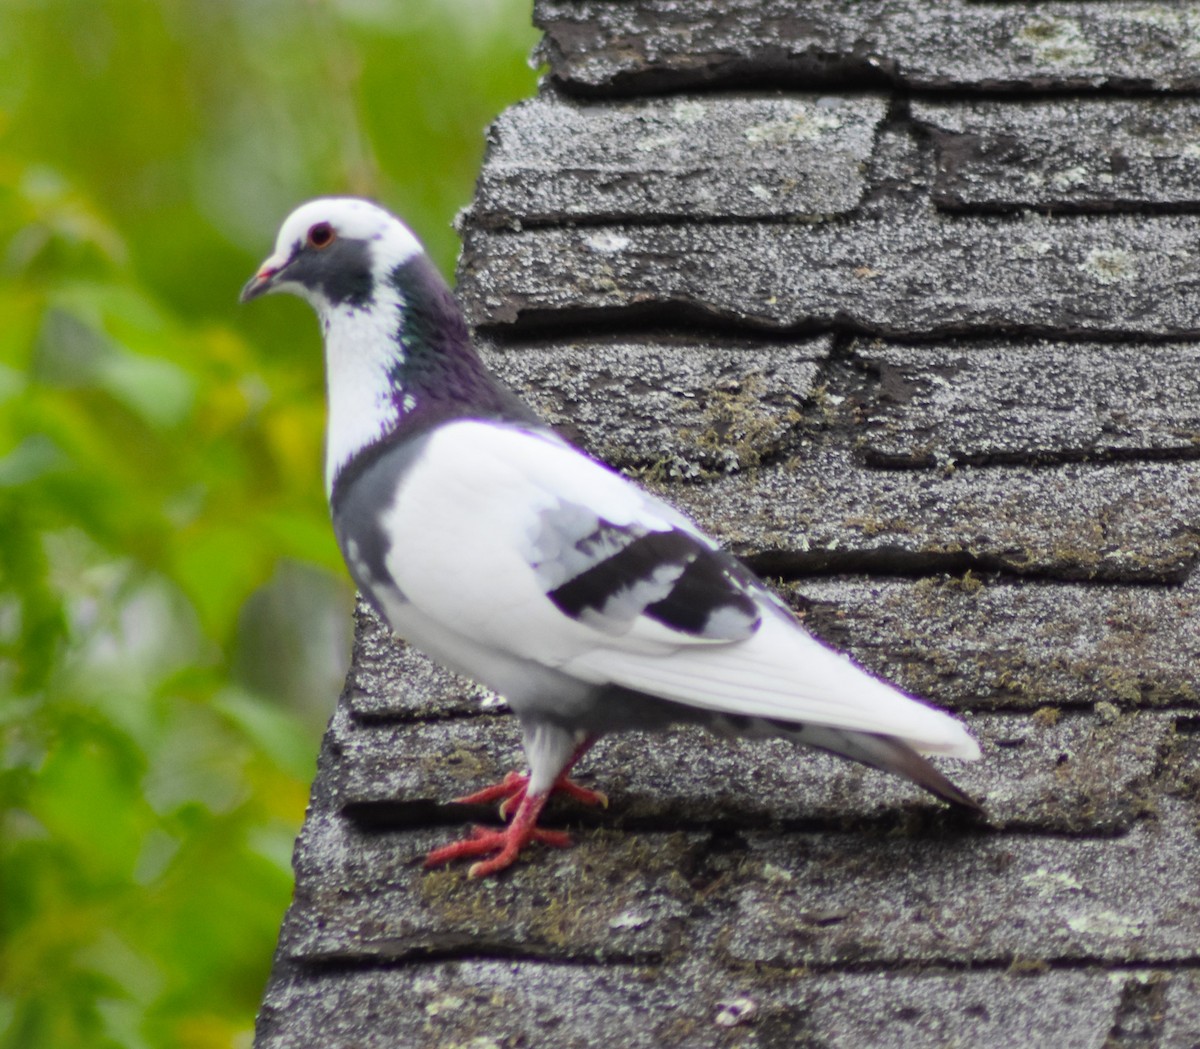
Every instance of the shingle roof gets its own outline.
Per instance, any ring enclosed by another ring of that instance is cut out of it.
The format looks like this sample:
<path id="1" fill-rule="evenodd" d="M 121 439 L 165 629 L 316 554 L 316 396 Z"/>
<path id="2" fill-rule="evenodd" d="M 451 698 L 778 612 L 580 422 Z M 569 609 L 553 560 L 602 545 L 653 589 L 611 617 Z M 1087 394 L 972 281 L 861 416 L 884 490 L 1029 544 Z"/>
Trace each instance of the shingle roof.
<path id="1" fill-rule="evenodd" d="M 814 630 L 884 676 L 963 715 L 982 742 L 985 760 L 951 774 L 987 807 L 987 823 L 966 822 L 897 779 L 780 743 L 718 742 L 695 730 L 603 740 L 583 771 L 613 802 L 602 815 L 556 805 L 550 817 L 574 829 L 574 849 L 536 851 L 506 875 L 481 884 L 418 863 L 465 815 L 445 802 L 522 764 L 517 725 L 494 699 L 393 643 L 370 611 L 360 607 L 354 665 L 328 734 L 296 860 L 297 884 L 259 1024 L 260 1047 L 325 1046 L 1193 1046 L 1200 1043 L 1200 813 L 1200 179 L 1200 4 L 1074 3 L 538 0 L 549 75 L 539 95 L 499 119 L 465 231 L 460 295 L 496 367 L 569 436 L 672 498 L 779 585 Z"/>

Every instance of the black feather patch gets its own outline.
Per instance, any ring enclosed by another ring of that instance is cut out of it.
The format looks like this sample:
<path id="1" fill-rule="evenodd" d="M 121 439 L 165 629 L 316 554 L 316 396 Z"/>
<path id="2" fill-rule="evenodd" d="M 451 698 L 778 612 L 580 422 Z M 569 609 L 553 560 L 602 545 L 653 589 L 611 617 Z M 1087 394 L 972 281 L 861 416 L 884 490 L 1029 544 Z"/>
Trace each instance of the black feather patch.
<path id="1" fill-rule="evenodd" d="M 374 296 L 374 279 L 371 268 L 371 258 L 367 241 L 347 237 L 333 241 L 330 247 L 319 252 L 304 249 L 298 244 L 293 250 L 293 261 L 288 265 L 285 276 L 288 281 L 304 285 L 320 292 L 334 305 L 346 304 L 356 308 L 364 308 Z"/>
<path id="2" fill-rule="evenodd" d="M 747 638 L 756 630 L 762 618 L 753 596 L 757 584 L 741 565 L 725 553 L 712 549 L 683 530 L 650 531 L 640 526 L 618 526 L 590 515 L 588 531 L 554 557 L 554 568 L 580 569 L 548 591 L 548 597 L 565 615 L 622 633 L 638 615 L 644 615 L 671 629 L 691 636 L 733 641 Z M 582 508 L 566 507 L 559 509 L 557 524 L 581 524 Z M 538 566 L 547 575 L 555 575 L 549 564 Z"/>
<path id="3" fill-rule="evenodd" d="M 601 613 L 610 602 L 639 585 L 656 589 L 666 589 L 675 582 L 666 577 L 681 575 L 686 569 L 693 545 L 683 533 L 677 531 L 649 532 L 632 538 L 627 531 L 600 520 L 598 531 L 575 543 L 576 549 L 590 551 L 604 543 L 603 532 L 616 530 L 625 544 L 613 554 L 596 563 L 551 591 L 548 596 L 566 615 L 577 618 L 589 610 Z"/>
<path id="4" fill-rule="evenodd" d="M 393 504 L 405 476 L 424 450 L 425 440 L 418 439 L 404 444 L 384 444 L 372 449 L 374 454 L 358 456 L 357 469 L 347 483 L 335 484 L 331 499 L 331 510 L 335 534 L 351 574 L 360 590 L 382 614 L 382 607 L 375 593 L 377 587 L 388 587 L 394 596 L 399 592 L 386 564 L 394 541 L 380 516 Z"/>
<path id="5" fill-rule="evenodd" d="M 753 600 L 745 594 L 731 576 L 723 557 L 697 545 L 697 551 L 666 597 L 646 608 L 646 614 L 656 620 L 687 633 L 704 636 L 713 624 L 713 617 L 720 612 L 732 612 L 745 618 L 757 627 L 760 617 Z"/>

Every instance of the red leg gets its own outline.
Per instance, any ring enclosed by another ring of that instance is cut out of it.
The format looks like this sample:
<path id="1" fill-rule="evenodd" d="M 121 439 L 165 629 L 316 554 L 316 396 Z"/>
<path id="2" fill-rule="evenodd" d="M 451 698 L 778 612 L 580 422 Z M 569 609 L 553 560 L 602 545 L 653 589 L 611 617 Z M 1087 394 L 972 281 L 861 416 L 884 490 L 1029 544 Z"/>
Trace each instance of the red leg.
<path id="1" fill-rule="evenodd" d="M 501 817 L 505 819 L 518 807 L 526 795 L 529 779 L 528 775 L 512 771 L 501 782 L 464 796 L 453 799 L 456 804 L 486 804 L 502 799 L 499 809 Z M 584 805 L 604 808 L 608 807 L 608 797 L 601 792 L 584 787 L 570 779 L 568 775 L 569 765 L 559 776 L 548 793 L 560 792 Z"/>
<path id="2" fill-rule="evenodd" d="M 452 799 L 454 803 L 465 804 L 487 804 L 502 798 L 507 802 L 515 797 L 523 796 L 528 782 L 528 777 L 514 770 L 508 773 L 504 780 L 473 793 Z"/>
<path id="3" fill-rule="evenodd" d="M 523 847 L 534 841 L 557 847 L 569 847 L 570 839 L 566 833 L 546 830 L 535 825 L 548 794 L 524 795 L 511 823 L 501 830 L 492 830 L 481 827 L 474 827 L 471 838 L 453 843 L 434 850 L 426 858 L 425 867 L 438 866 L 455 860 L 495 853 L 491 858 L 474 863 L 468 871 L 469 877 L 483 877 L 506 868 L 512 864 Z"/>
<path id="4" fill-rule="evenodd" d="M 529 776 L 512 771 L 499 783 L 453 800 L 465 804 L 485 804 L 501 799 L 500 816 L 506 819 L 515 810 L 512 822 L 501 831 L 475 826 L 470 838 L 435 849 L 426 858 L 425 867 L 437 866 L 459 859 L 495 853 L 494 857 L 473 864 L 469 871 L 470 877 L 482 877 L 510 866 L 524 846 L 535 840 L 558 848 L 570 845 L 570 837 L 563 832 L 545 830 L 536 826 L 537 819 L 550 793 L 560 791 L 583 804 L 607 807 L 608 799 L 603 793 L 583 787 L 568 778 L 569 770 L 595 741 L 587 740 L 577 748 L 549 790 L 539 795 L 529 795 L 528 790 Z"/>

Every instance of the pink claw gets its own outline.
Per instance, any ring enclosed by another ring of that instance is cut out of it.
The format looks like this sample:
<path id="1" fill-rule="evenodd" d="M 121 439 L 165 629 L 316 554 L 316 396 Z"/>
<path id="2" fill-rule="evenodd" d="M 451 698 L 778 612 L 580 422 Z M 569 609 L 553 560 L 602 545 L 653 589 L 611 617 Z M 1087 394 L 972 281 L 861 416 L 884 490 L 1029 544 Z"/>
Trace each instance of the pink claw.
<path id="1" fill-rule="evenodd" d="M 580 786 L 567 776 L 570 768 L 587 747 L 583 745 L 546 793 L 532 795 L 528 793 L 529 776 L 515 771 L 509 773 L 501 782 L 453 800 L 462 804 L 487 804 L 502 799 L 498 810 L 504 820 L 514 813 L 511 823 L 501 831 L 475 825 L 468 838 L 434 849 L 425 859 L 425 867 L 435 867 L 457 860 L 496 853 L 490 858 L 474 863 L 469 870 L 469 877 L 483 877 L 509 867 L 524 847 L 534 841 L 555 847 L 568 847 L 572 841 L 566 832 L 546 830 L 536 826 L 537 819 L 550 793 L 560 791 L 584 805 L 607 807 L 608 799 L 603 793 Z"/>

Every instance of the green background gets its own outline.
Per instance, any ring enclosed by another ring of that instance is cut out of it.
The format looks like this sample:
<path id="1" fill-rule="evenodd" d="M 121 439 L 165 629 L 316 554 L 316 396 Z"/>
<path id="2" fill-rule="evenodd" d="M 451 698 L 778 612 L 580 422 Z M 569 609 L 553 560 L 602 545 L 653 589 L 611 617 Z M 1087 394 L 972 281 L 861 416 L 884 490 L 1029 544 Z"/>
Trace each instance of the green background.
<path id="1" fill-rule="evenodd" d="M 281 296 L 240 311 L 236 294 L 272 245 L 279 221 L 304 198 L 345 191 L 377 198 L 404 216 L 449 275 L 458 246 L 450 221 L 470 197 L 489 121 L 507 104 L 534 91 L 528 0 L 107 0 L 8 0 L 0 5 L 0 927 L 0 1047 L 247 1046 L 291 884 L 290 855 L 313 774 L 320 732 L 334 704 L 349 651 L 351 592 L 330 533 L 322 489 L 323 381 L 317 324 L 304 304 Z"/>

